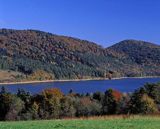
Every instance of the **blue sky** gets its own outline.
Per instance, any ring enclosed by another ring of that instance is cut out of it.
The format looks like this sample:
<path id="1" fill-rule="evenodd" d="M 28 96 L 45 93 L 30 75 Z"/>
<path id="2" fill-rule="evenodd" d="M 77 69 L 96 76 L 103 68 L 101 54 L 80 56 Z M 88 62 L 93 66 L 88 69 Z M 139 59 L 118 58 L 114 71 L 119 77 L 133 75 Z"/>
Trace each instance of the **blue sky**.
<path id="1" fill-rule="evenodd" d="M 25 29 L 33 29 L 45 31 L 57 34 L 75 37 L 95 42 L 105 47 L 109 46 L 115 43 L 125 39 L 133 39 L 149 41 L 155 43 L 160 44 L 160 0 L 0 0 L 0 28 Z"/>

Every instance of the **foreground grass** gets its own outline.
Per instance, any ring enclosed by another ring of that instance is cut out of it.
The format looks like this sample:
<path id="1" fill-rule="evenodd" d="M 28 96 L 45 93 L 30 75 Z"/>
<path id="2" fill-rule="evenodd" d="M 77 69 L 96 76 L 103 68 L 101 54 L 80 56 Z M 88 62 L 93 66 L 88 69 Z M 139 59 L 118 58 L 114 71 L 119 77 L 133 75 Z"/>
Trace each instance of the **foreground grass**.
<path id="1" fill-rule="evenodd" d="M 85 119 L 61 120 L 53 120 L 35 121 L 28 121 L 10 122 L 0 122 L 0 129 L 160 129 L 160 117 L 149 117 L 135 116 L 137 117 L 127 118 L 118 117 L 104 118 L 97 118 Z"/>

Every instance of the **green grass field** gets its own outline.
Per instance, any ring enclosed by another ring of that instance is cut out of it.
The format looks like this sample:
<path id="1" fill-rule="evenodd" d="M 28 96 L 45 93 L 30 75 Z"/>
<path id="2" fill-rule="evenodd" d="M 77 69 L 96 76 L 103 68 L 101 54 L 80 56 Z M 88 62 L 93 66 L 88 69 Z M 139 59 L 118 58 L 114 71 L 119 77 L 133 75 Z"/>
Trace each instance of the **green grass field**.
<path id="1" fill-rule="evenodd" d="M 160 129 L 160 117 L 141 117 L 137 116 L 133 118 L 126 118 L 128 119 L 121 118 L 117 117 L 119 118 L 98 118 L 82 120 L 81 119 L 75 120 L 51 120 L 33 121 L 28 121 L 10 122 L 0 122 L 0 129 Z"/>

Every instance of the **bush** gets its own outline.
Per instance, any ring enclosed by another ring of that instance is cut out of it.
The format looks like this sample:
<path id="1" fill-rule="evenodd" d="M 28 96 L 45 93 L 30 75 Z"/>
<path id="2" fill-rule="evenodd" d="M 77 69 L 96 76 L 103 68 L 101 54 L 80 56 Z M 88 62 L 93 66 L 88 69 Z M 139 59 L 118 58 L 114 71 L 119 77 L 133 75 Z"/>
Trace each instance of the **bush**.
<path id="1" fill-rule="evenodd" d="M 80 99 L 76 106 L 77 111 L 76 115 L 79 116 L 87 116 L 96 115 L 100 115 L 101 111 L 101 105 L 95 102 L 96 101 L 91 101 L 91 99 L 87 97 L 84 97 Z"/>
<path id="2" fill-rule="evenodd" d="M 62 98 L 61 101 L 61 115 L 59 116 L 64 117 L 74 117 L 76 113 L 76 111 L 73 98 L 70 97 L 70 96 L 66 96 Z"/>
<path id="3" fill-rule="evenodd" d="M 155 99 L 154 101 L 151 97 L 149 97 L 144 88 L 140 88 L 139 90 L 135 91 L 131 97 L 129 109 L 131 113 L 138 114 L 138 113 L 147 114 L 154 113 L 158 111 L 157 106 L 155 103 Z"/>
<path id="4" fill-rule="evenodd" d="M 145 94 L 144 94 L 141 99 L 141 104 L 142 102 L 140 109 L 141 107 L 141 111 L 143 111 L 140 113 L 146 114 L 157 113 L 158 111 L 157 106 L 152 98 Z"/>
<path id="5" fill-rule="evenodd" d="M 116 114 L 117 112 L 118 105 L 118 101 L 120 98 L 119 99 L 120 95 L 119 97 L 119 92 L 116 92 L 111 89 L 110 89 L 106 91 L 105 94 L 103 102 L 103 114 Z"/>
<path id="6" fill-rule="evenodd" d="M 160 104 L 160 84 L 156 83 L 158 84 L 148 84 L 148 83 L 144 85 L 144 88 L 148 96 L 155 100 L 156 103 L 159 104 Z"/>
<path id="7" fill-rule="evenodd" d="M 9 106 L 9 111 L 8 109 L 7 113 L 5 117 L 5 120 L 17 120 L 18 118 L 21 114 L 21 112 L 24 107 L 24 103 L 21 99 L 16 96 L 12 95 L 12 96 Z"/>

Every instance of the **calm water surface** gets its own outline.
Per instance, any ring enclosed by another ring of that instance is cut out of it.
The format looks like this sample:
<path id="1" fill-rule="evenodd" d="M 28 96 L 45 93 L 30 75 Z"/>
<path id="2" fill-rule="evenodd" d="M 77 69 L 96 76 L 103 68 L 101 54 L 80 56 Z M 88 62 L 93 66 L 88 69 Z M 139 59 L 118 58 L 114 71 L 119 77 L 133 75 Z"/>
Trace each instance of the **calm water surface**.
<path id="1" fill-rule="evenodd" d="M 61 89 L 64 93 L 68 93 L 68 92 L 71 88 L 74 92 L 81 93 L 87 93 L 87 92 L 91 93 L 97 91 L 101 91 L 103 92 L 110 88 L 118 90 L 122 92 L 131 92 L 138 88 L 142 86 L 146 83 L 151 83 L 160 82 L 160 78 L 129 78 L 125 79 L 109 80 L 101 80 L 83 81 L 78 81 L 60 82 L 52 82 L 44 83 L 26 84 L 21 84 L 5 85 L 6 89 L 9 91 L 14 93 L 17 92 L 18 89 L 24 89 L 27 91 L 31 92 L 32 94 L 41 92 L 43 89 L 50 88 L 56 88 L 54 87 Z M 3 86 L 1 85 L 0 85 L 1 88 Z"/>

